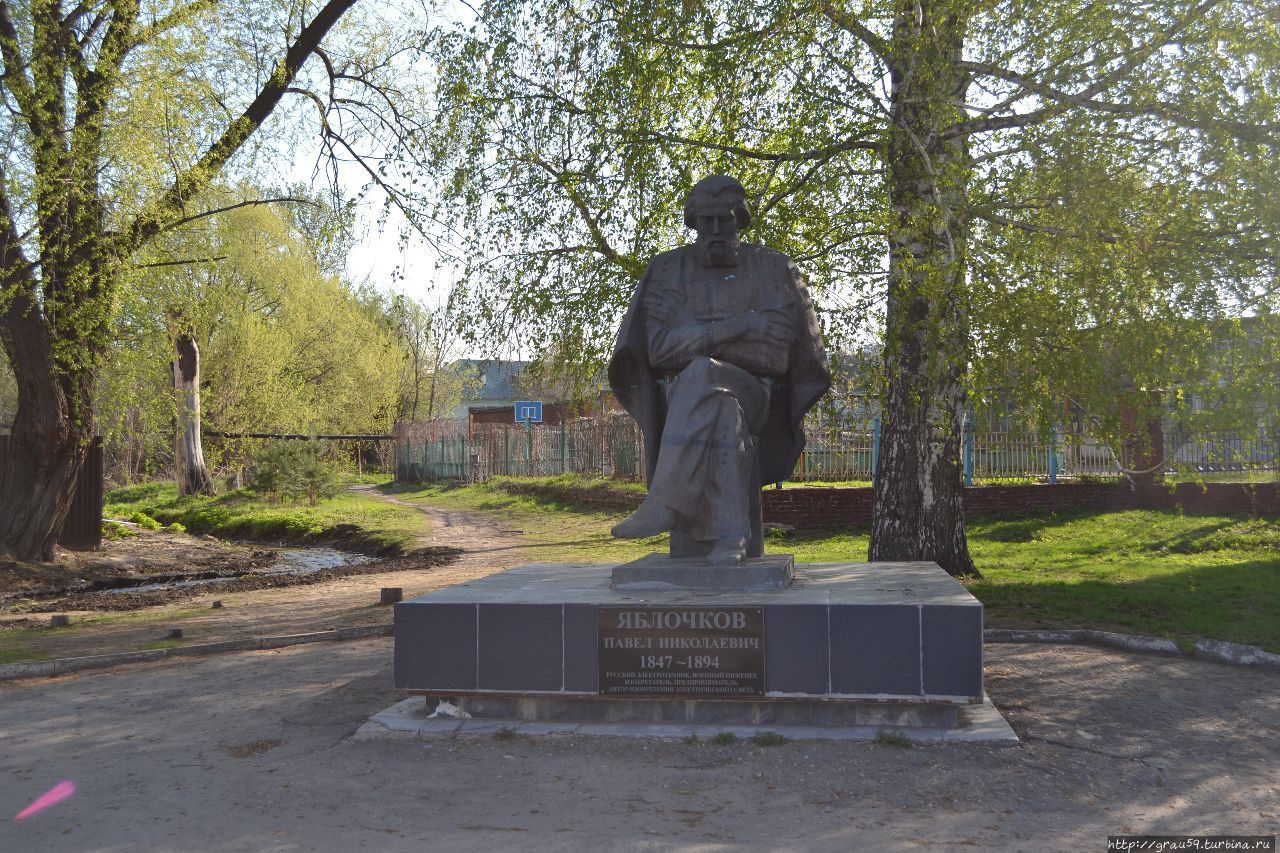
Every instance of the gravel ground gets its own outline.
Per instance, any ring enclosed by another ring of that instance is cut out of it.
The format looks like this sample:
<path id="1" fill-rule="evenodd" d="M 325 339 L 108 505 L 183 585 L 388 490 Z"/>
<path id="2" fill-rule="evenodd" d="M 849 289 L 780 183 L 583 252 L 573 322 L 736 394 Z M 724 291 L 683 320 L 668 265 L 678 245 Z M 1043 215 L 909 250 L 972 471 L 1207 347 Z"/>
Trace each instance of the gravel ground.
<path id="1" fill-rule="evenodd" d="M 182 660 L 0 685 L 0 850 L 52 851 L 600 850 L 1105 850 L 1108 833 L 1274 834 L 1280 824 L 1280 674 L 1189 660 L 1062 646 L 988 646 L 988 691 L 1025 741 L 1017 747 L 794 742 L 772 747 L 558 736 L 504 740 L 482 737 L 352 739 L 359 724 L 397 699 L 390 687 L 391 642 L 381 639 Z M 77 795 L 20 823 L 9 818 L 64 778 L 78 784 Z"/>

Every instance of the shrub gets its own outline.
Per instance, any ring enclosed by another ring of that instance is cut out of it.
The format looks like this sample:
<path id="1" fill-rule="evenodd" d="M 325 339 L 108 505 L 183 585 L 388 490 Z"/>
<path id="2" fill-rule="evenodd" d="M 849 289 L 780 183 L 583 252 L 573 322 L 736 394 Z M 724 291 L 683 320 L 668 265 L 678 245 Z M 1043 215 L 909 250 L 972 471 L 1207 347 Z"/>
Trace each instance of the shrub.
<path id="1" fill-rule="evenodd" d="M 139 510 L 132 513 L 128 520 L 138 525 L 139 528 L 150 530 L 159 530 L 162 526 L 158 521 L 147 514 Z"/>
<path id="2" fill-rule="evenodd" d="M 310 505 L 315 506 L 320 498 L 331 498 L 342 489 L 335 467 L 321 457 L 320 449 L 309 443 L 302 446 L 303 450 L 298 454 L 294 474 L 299 491 L 307 497 Z"/>
<path id="3" fill-rule="evenodd" d="M 254 454 L 252 467 L 246 472 L 246 476 L 248 488 L 267 497 L 271 501 L 279 501 L 290 491 L 288 482 L 294 465 L 294 448 L 284 442 L 273 442 Z"/>
<path id="4" fill-rule="evenodd" d="M 249 489 L 265 495 L 269 500 L 294 499 L 305 495 L 311 506 L 315 506 L 319 499 L 335 496 L 341 487 L 335 468 L 323 458 L 324 448 L 315 442 L 294 443 L 281 441 L 270 444 L 254 455 L 253 466 L 247 473 Z"/>
<path id="5" fill-rule="evenodd" d="M 102 525 L 102 535 L 104 540 L 122 540 L 139 535 L 137 532 L 123 525 L 113 521 L 104 521 Z"/>

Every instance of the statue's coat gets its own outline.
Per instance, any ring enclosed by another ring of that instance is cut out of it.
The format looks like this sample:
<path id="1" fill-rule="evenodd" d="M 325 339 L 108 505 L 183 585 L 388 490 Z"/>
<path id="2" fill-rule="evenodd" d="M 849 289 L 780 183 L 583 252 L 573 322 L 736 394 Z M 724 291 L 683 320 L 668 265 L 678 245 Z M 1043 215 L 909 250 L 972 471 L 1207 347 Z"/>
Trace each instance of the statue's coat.
<path id="1" fill-rule="evenodd" d="M 792 316 L 792 343 L 784 376 L 774 378 L 767 422 L 759 438 L 760 486 L 784 480 L 791 474 L 805 446 L 803 416 L 829 388 L 831 381 L 819 326 L 808 292 L 794 263 L 785 254 L 758 245 L 743 243 L 740 248 L 743 266 L 767 277 L 767 283 L 787 298 Z M 649 362 L 649 307 L 655 282 L 669 283 L 682 280 L 684 268 L 697 262 L 692 245 L 659 254 L 650 264 L 635 291 L 621 325 L 608 369 L 610 383 L 620 403 L 639 425 L 643 434 L 648 480 L 652 482 L 666 418 L 665 397 L 658 382 L 661 375 Z"/>

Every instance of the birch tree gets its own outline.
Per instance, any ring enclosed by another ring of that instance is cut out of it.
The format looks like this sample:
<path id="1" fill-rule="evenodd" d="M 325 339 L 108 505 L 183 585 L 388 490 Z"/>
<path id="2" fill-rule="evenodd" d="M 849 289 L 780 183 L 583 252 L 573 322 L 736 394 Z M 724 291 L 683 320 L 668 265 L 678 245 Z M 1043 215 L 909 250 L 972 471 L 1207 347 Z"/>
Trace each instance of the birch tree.
<path id="1" fill-rule="evenodd" d="M 881 432 L 870 556 L 879 560 L 935 560 L 953 574 L 971 574 L 961 499 L 960 439 L 969 402 L 993 384 L 1018 387 L 1027 407 L 1048 418 L 1066 391 L 1094 387 L 1108 377 L 1117 394 L 1092 396 L 1101 423 L 1119 424 L 1123 405 L 1150 410 L 1176 382 L 1205 378 L 1210 331 L 1247 313 L 1270 314 L 1277 292 L 1275 192 L 1280 66 L 1276 7 L 1251 0 L 1094 0 L 1090 2 L 915 0 L 730 2 L 567 0 L 551 3 L 485 5 L 474 30 L 446 33 L 436 42 L 446 76 L 439 86 L 443 114 L 435 149 L 444 153 L 445 201 L 471 239 L 458 300 L 469 301 L 490 330 L 532 325 L 552 348 L 577 345 L 583 359 L 601 359 L 625 295 L 651 254 L 681 240 L 678 198 L 697 178 L 714 171 L 737 174 L 753 196 L 764 241 L 800 259 L 829 336 L 882 347 Z"/>

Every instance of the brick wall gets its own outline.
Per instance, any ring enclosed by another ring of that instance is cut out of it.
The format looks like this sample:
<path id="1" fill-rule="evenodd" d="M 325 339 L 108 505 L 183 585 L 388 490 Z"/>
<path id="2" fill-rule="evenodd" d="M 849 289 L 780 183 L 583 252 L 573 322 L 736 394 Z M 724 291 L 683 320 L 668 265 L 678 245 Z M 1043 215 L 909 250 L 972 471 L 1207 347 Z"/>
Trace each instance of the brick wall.
<path id="1" fill-rule="evenodd" d="M 1126 484 L 1065 483 L 1053 485 L 966 487 L 964 496 L 966 515 L 1009 515 L 1064 508 L 1085 508 L 1112 510 L 1139 508 L 1178 509 L 1191 513 L 1245 514 L 1272 517 L 1280 516 L 1280 484 L 1181 483 L 1172 489 L 1160 486 L 1136 492 Z M 871 488 L 838 488 L 798 487 L 779 490 L 767 489 L 763 492 L 764 522 L 785 524 L 800 528 L 822 527 L 845 524 L 867 524 L 871 521 L 872 493 Z"/>
<path id="2" fill-rule="evenodd" d="M 1280 518 L 1280 483 L 1250 484 L 1207 484 L 1181 483 L 1172 489 L 1162 486 L 1136 491 L 1125 484 L 1066 483 L 1051 485 L 966 487 L 964 497 L 967 516 L 1017 515 L 1032 512 L 1072 508 L 1110 510 L 1133 509 L 1181 509 L 1187 513 L 1242 514 Z M 784 524 L 801 529 L 870 524 L 872 512 L 872 488 L 789 487 L 779 490 L 767 487 L 762 494 L 764 522 Z M 610 488 L 606 483 L 592 490 L 554 488 L 536 483 L 507 484 L 506 491 L 599 506 L 602 510 L 625 510 L 637 507 L 643 496 L 639 493 Z"/>

